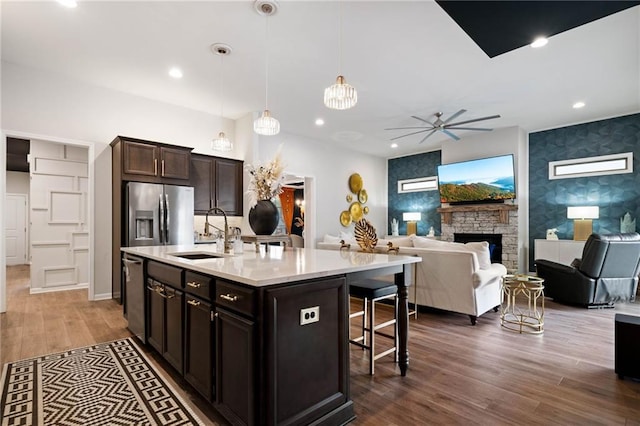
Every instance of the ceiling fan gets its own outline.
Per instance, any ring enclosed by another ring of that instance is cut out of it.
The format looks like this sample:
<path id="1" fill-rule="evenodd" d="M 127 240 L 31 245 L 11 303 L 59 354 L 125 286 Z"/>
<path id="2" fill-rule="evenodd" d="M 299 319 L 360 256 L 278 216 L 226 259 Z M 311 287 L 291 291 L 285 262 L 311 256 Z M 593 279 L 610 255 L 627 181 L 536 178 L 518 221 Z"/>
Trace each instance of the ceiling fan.
<path id="1" fill-rule="evenodd" d="M 406 127 L 388 128 L 384 130 L 416 129 L 420 129 L 420 130 L 392 138 L 390 139 L 393 140 L 425 132 L 429 132 L 422 138 L 419 143 L 423 142 L 437 131 L 441 131 L 454 140 L 460 140 L 460 138 L 449 130 L 463 130 L 486 131 L 490 131 L 494 129 L 489 128 L 461 127 L 461 125 L 497 118 L 500 118 L 500 115 L 495 115 L 451 123 L 451 121 L 467 111 L 465 109 L 461 109 L 443 121 L 442 118 L 443 112 L 438 112 L 434 114 L 436 118 L 433 122 L 416 116 L 410 116 L 429 125 L 430 126 L 420 126 Z"/>

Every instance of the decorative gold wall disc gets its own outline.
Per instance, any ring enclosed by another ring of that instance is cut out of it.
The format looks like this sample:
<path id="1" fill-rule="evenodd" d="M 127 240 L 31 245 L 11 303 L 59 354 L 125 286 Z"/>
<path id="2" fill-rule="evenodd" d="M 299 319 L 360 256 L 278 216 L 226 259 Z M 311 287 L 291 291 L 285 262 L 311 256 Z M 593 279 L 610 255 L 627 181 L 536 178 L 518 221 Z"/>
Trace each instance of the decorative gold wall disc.
<path id="1" fill-rule="evenodd" d="M 351 215 L 349 211 L 342 211 L 340 215 L 340 222 L 343 227 L 346 227 L 350 225 L 352 221 Z"/>
<path id="2" fill-rule="evenodd" d="M 353 198 L 351 194 L 348 194 L 346 197 L 346 201 L 350 203 L 353 201 Z"/>
<path id="3" fill-rule="evenodd" d="M 350 205 L 349 209 L 351 220 L 356 222 L 361 219 L 363 215 L 362 206 L 359 202 L 354 202 Z"/>
<path id="4" fill-rule="evenodd" d="M 364 206 L 363 208 L 363 212 L 364 214 L 368 214 L 369 212 L 369 208 L 368 206 Z"/>
<path id="5" fill-rule="evenodd" d="M 358 194 L 361 189 L 362 189 L 363 183 L 362 177 L 357 173 L 353 173 L 349 178 L 349 187 L 352 193 L 357 194 Z"/>
<path id="6" fill-rule="evenodd" d="M 368 195 L 366 189 L 361 189 L 358 193 L 358 200 L 359 202 L 364 204 L 365 203 L 368 201 Z"/>

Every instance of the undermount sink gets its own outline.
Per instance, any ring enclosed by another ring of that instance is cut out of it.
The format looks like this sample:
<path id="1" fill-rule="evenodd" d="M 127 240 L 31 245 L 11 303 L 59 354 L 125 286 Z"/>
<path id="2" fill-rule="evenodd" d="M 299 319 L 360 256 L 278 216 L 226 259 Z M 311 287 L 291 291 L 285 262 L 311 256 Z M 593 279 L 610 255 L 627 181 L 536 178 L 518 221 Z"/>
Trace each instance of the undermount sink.
<path id="1" fill-rule="evenodd" d="M 177 257 L 193 260 L 206 259 L 221 258 L 225 257 L 221 254 L 219 254 L 208 252 L 183 252 L 181 253 L 167 253 L 167 255 Z"/>

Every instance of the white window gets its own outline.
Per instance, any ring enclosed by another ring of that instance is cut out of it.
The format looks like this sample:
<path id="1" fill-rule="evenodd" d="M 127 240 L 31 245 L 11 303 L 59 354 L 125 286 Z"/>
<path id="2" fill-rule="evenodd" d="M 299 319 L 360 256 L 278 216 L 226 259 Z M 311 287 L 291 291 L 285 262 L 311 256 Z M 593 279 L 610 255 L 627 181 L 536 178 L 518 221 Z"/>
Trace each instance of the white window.
<path id="1" fill-rule="evenodd" d="M 398 193 L 404 193 L 437 190 L 437 176 L 432 176 L 428 177 L 416 178 L 412 179 L 400 180 L 397 182 L 398 186 Z"/>
<path id="2" fill-rule="evenodd" d="M 618 174 L 633 173 L 633 152 L 617 154 L 568 160 L 557 161 L 549 162 L 549 180 L 594 176 Z"/>

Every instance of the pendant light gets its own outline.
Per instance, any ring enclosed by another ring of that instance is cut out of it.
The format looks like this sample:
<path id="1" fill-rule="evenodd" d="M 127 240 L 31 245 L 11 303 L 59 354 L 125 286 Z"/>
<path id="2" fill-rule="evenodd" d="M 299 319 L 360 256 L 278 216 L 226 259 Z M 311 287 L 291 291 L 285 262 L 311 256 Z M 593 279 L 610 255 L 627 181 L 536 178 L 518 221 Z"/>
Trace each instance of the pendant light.
<path id="1" fill-rule="evenodd" d="M 254 132 L 260 135 L 265 135 L 269 136 L 278 134 L 280 130 L 280 122 L 272 116 L 268 108 L 268 74 L 269 52 L 268 25 L 269 16 L 273 15 L 277 9 L 277 3 L 270 1 L 258 1 L 254 4 L 258 13 L 265 16 L 266 25 L 265 38 L 265 109 L 260 117 L 254 121 Z"/>
<path id="2" fill-rule="evenodd" d="M 225 44 L 219 43 L 211 45 L 211 49 L 215 54 L 220 56 L 220 96 L 221 100 L 220 105 L 220 118 L 223 119 L 223 106 L 224 98 L 223 94 L 224 86 L 223 58 L 231 53 L 231 47 Z M 220 131 L 217 138 L 213 139 L 211 145 L 212 150 L 222 152 L 227 152 L 233 150 L 233 143 L 228 139 L 223 131 Z"/>
<path id="3" fill-rule="evenodd" d="M 342 57 L 342 2 L 340 2 L 339 21 L 338 72 L 339 74 L 336 80 L 336 83 L 325 89 L 324 96 L 324 102 L 325 106 L 331 109 L 344 110 L 349 109 L 356 105 L 357 101 L 357 92 L 355 88 L 347 83 L 343 75 L 341 75 Z"/>

